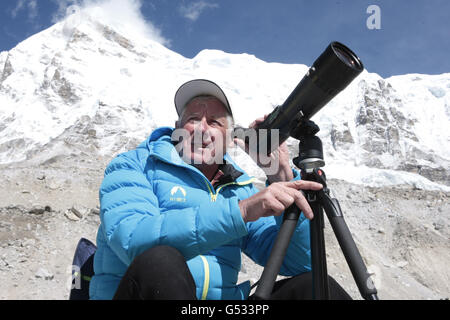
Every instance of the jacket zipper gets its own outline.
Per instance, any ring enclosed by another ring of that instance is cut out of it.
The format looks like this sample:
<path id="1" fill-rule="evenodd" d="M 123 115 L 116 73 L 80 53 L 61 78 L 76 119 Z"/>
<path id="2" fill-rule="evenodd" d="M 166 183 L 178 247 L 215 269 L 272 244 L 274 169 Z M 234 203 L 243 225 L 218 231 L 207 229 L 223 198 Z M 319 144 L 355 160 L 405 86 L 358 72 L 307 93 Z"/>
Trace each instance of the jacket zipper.
<path id="1" fill-rule="evenodd" d="M 207 296 L 209 290 L 210 276 L 209 264 L 206 258 L 202 255 L 200 255 L 201 260 L 202 259 L 204 271 L 204 276 L 205 276 L 204 280 L 202 293 L 201 300 L 206 300 Z M 249 184 L 256 180 L 255 178 L 254 178 L 249 179 L 249 180 L 241 182 L 233 182 L 227 183 L 218 187 L 215 194 L 213 192 L 210 186 L 210 182 L 205 179 L 202 180 L 204 180 L 209 192 L 210 192 L 211 200 L 213 202 L 215 202 L 221 189 L 227 186 L 232 185 L 240 185 L 240 186 Z"/>
<path id="2" fill-rule="evenodd" d="M 211 194 L 212 202 L 214 202 L 216 201 L 220 191 L 223 188 L 230 185 L 238 185 L 240 186 L 249 184 L 255 181 L 256 180 L 255 178 L 251 178 L 251 179 L 241 182 L 233 182 L 227 183 L 218 187 L 215 194 Z M 211 192 L 211 190 L 209 191 Z"/>

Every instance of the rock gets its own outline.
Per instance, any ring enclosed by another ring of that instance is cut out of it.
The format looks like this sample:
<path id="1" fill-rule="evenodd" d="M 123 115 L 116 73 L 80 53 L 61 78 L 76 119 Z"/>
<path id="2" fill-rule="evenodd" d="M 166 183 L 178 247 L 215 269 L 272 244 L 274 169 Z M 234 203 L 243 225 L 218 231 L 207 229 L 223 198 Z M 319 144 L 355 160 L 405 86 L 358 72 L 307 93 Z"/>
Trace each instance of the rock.
<path id="1" fill-rule="evenodd" d="M 37 272 L 35 273 L 35 277 L 37 278 L 41 278 L 45 280 L 52 280 L 54 277 L 54 275 L 46 269 L 44 268 L 39 268 Z"/>
<path id="2" fill-rule="evenodd" d="M 41 180 L 41 181 L 45 179 L 45 177 L 46 177 L 44 173 L 39 173 L 36 177 L 37 180 Z"/>
<path id="3" fill-rule="evenodd" d="M 82 206 L 77 205 L 73 205 L 70 209 L 70 211 L 74 214 L 80 219 L 81 219 L 88 214 L 89 211 L 90 210 Z"/>
<path id="4" fill-rule="evenodd" d="M 23 247 L 27 248 L 28 247 L 34 246 L 36 244 L 36 240 L 34 239 L 26 239 L 26 238 L 22 240 L 20 246 Z"/>
<path id="5" fill-rule="evenodd" d="M 64 215 L 70 220 L 75 221 L 79 221 L 81 218 L 74 213 L 71 209 L 69 209 L 65 211 Z"/>
<path id="6" fill-rule="evenodd" d="M 46 186 L 47 188 L 52 190 L 56 190 L 62 187 L 62 186 L 61 182 L 53 180 L 50 180 L 50 182 L 47 178 L 45 181 L 46 181 Z"/>
<path id="7" fill-rule="evenodd" d="M 446 225 L 444 220 L 440 219 L 440 220 L 433 222 L 434 229 L 438 231 L 443 229 L 445 226 Z"/>
<path id="8" fill-rule="evenodd" d="M 406 261 L 401 261 L 397 263 L 396 266 L 400 268 L 402 268 L 406 267 L 409 263 Z"/>
<path id="9" fill-rule="evenodd" d="M 75 206 L 71 206 L 73 207 L 69 210 L 79 218 L 81 219 L 83 216 L 83 214 L 81 212 L 81 208 Z"/>
<path id="10" fill-rule="evenodd" d="M 38 205 L 34 205 L 28 212 L 28 213 L 38 215 L 44 214 L 44 212 L 49 212 L 51 211 L 51 207 L 47 205 L 45 206 Z"/>
<path id="11" fill-rule="evenodd" d="M 31 214 L 40 215 L 44 213 L 45 209 L 41 207 L 34 207 L 32 208 L 27 212 Z"/>
<path id="12" fill-rule="evenodd" d="M 23 205 L 10 205 L 5 208 L 8 212 L 9 211 L 16 213 L 16 212 L 19 213 L 26 213 L 27 211 Z"/>
<path id="13" fill-rule="evenodd" d="M 100 210 L 97 206 L 96 208 L 92 208 L 90 211 L 91 214 L 99 215 L 100 214 Z"/>
<path id="14" fill-rule="evenodd" d="M 7 262 L 7 257 L 5 256 L 4 256 L 0 257 L 0 259 L 1 262 L 0 266 L 5 267 L 7 267 L 9 264 L 8 260 Z"/>

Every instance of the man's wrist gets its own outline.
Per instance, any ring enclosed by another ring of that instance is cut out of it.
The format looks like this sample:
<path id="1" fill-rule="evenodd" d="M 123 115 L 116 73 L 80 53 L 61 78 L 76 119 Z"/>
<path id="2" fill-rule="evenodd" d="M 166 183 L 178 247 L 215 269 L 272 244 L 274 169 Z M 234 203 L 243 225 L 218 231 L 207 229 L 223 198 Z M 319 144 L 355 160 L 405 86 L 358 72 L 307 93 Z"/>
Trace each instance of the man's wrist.
<path id="1" fill-rule="evenodd" d="M 240 200 L 239 202 L 238 200 L 238 204 L 241 214 L 241 216 L 244 222 L 246 222 L 246 210 L 243 202 L 242 201 L 244 200 Z"/>

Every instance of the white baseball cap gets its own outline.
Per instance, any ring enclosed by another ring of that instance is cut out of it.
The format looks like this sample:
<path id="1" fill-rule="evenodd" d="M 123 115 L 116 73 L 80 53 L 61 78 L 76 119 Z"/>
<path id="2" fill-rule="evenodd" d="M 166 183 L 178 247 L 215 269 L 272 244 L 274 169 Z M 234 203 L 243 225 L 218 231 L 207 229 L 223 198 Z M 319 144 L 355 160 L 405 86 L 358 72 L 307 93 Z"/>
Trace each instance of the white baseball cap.
<path id="1" fill-rule="evenodd" d="M 215 83 L 209 80 L 201 79 L 196 79 L 187 82 L 180 86 L 176 93 L 174 98 L 176 110 L 179 116 L 181 115 L 188 102 L 194 98 L 198 96 L 204 96 L 202 95 L 212 96 L 220 100 L 224 105 L 231 116 L 232 116 L 232 113 L 230 105 L 226 96 L 220 87 Z"/>

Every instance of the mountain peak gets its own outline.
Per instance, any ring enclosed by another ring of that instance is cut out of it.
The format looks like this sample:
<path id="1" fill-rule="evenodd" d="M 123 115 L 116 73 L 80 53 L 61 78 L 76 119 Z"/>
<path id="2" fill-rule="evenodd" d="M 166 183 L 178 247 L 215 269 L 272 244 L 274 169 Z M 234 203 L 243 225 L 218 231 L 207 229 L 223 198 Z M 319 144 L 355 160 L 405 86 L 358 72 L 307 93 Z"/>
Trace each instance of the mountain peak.
<path id="1" fill-rule="evenodd" d="M 217 50 L 204 50 L 192 59 L 185 58 L 145 35 L 144 29 L 122 27 L 111 18 L 105 19 L 95 11 L 88 14 L 82 11 L 27 39 L 12 50 L 0 53 L 0 163 L 10 164 L 22 161 L 39 164 L 46 163 L 53 157 L 97 154 L 108 156 L 130 149 L 146 138 L 153 129 L 159 126 L 172 126 L 177 118 L 173 103 L 174 92 L 183 82 L 196 78 L 208 78 L 220 84 L 227 94 L 233 109 L 236 123 L 246 126 L 256 118 L 271 112 L 275 106 L 283 103 L 307 71 L 307 66 L 267 63 L 249 54 L 231 54 Z M 364 71 L 354 82 L 320 111 L 313 119 L 321 128 L 320 134 L 326 154 L 328 176 L 365 184 L 413 183 L 413 179 L 398 172 L 421 175 L 421 186 L 436 188 L 437 183 L 449 184 L 450 151 L 448 147 L 450 118 L 450 78 L 448 74 L 436 76 L 422 75 L 407 75 L 383 79 L 378 75 Z M 342 169 L 350 164 L 358 168 L 366 167 L 379 174 L 357 181 L 345 176 Z M 255 176 L 260 173 L 248 161 L 237 154 L 243 168 Z M 294 149 L 296 143 L 289 140 L 289 145 Z"/>

